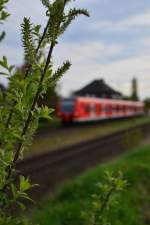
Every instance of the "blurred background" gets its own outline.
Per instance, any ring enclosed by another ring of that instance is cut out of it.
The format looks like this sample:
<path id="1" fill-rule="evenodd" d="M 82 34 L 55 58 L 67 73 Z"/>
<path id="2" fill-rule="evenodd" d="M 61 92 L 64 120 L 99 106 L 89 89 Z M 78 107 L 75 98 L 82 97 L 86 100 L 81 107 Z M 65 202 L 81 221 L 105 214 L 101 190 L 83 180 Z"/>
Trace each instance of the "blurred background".
<path id="1" fill-rule="evenodd" d="M 70 59 L 72 63 L 72 66 L 70 70 L 61 80 L 58 89 L 59 95 L 67 96 L 73 91 L 75 91 L 95 79 L 99 79 L 103 78 L 108 84 L 125 95 L 130 95 L 131 80 L 133 77 L 137 78 L 139 85 L 139 96 L 142 100 L 149 97 L 150 75 L 150 50 L 150 2 L 146 0 L 141 1 L 141 0 L 124 1 L 116 0 L 82 0 L 72 3 L 76 6 L 87 8 L 90 12 L 91 17 L 87 19 L 83 17 L 77 19 L 61 39 L 59 45 L 55 50 L 53 58 L 55 67 L 65 59 Z M 8 10 L 11 14 L 9 19 L 4 28 L 7 30 L 7 35 L 1 47 L 0 57 L 7 53 L 10 63 L 20 66 L 23 64 L 23 51 L 21 46 L 20 25 L 22 22 L 24 16 L 30 17 L 33 22 L 37 24 L 41 22 L 44 26 L 43 16 L 45 12 L 39 0 L 38 5 L 36 0 L 32 0 L 29 11 L 28 6 L 29 2 L 25 0 L 19 1 L 15 0 L 8 3 Z M 7 81 L 1 78 L 0 82 L 6 86 Z"/>
<path id="2" fill-rule="evenodd" d="M 18 163 L 19 170 L 30 177 L 33 182 L 41 185 L 32 193 L 38 202 L 34 209 L 28 214 L 35 223 L 46 225 L 52 224 L 56 225 L 65 224 L 73 225 L 83 224 L 80 217 L 83 206 L 89 207 L 91 203 L 90 196 L 96 192 L 96 183 L 105 179 L 105 170 L 117 171 L 121 169 L 129 184 L 119 200 L 116 212 L 113 206 L 109 217 L 116 225 L 143 225 L 150 224 L 150 186 L 149 182 L 150 178 L 149 153 L 150 146 L 149 135 L 150 119 L 149 115 L 150 109 L 150 1 L 144 0 L 128 0 L 124 1 L 116 0 L 74 0 L 71 5 L 90 10 L 90 18 L 79 17 L 60 40 L 54 51 L 53 62 L 55 69 L 67 59 L 71 60 L 72 66 L 68 73 L 60 80 L 56 86 L 49 88 L 43 99 L 40 99 L 39 104 L 43 104 L 56 109 L 52 121 L 41 120 L 39 127 L 29 151 L 25 153 L 25 160 Z M 13 0 L 8 3 L 8 11 L 11 15 L 2 28 L 6 31 L 6 37 L 1 45 L 0 56 L 6 55 L 10 64 L 15 65 L 24 72 L 25 67 L 21 37 L 21 24 L 25 16 L 30 17 L 34 24 L 46 24 L 45 10 L 42 6 L 40 1 L 34 0 Z M 62 126 L 61 119 L 66 118 L 72 120 L 73 116 L 79 119 L 84 119 L 86 123 L 78 123 L 78 125 Z M 88 105 L 84 102 L 87 98 L 80 99 L 80 96 L 87 97 L 87 96 L 101 98 L 107 100 L 105 106 L 99 104 L 99 108 L 93 104 L 95 99 L 89 98 Z M 0 76 L 0 90 L 5 93 L 8 86 L 8 79 Z M 69 179 L 86 171 L 86 173 L 74 180 Z M 105 113 L 105 121 L 98 121 L 100 116 Z M 61 185 L 66 179 L 70 180 L 69 184 Z M 102 163 L 111 159 L 111 162 L 98 166 Z M 131 153 L 125 151 L 128 150 L 135 150 Z M 113 158 L 122 154 L 121 158 Z M 117 117 L 112 121 L 111 116 Z M 130 100 L 135 102 L 126 101 L 127 106 L 124 100 Z M 97 122 L 87 123 L 93 120 Z M 50 195 L 57 190 L 56 194 Z"/>

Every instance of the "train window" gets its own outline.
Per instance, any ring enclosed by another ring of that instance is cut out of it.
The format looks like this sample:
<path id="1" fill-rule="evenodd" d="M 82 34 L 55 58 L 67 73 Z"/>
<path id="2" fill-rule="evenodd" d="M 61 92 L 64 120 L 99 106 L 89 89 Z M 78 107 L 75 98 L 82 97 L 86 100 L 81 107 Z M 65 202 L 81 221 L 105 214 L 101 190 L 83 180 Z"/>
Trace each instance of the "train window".
<path id="1" fill-rule="evenodd" d="M 116 111 L 119 112 L 120 110 L 120 108 L 118 104 L 116 107 Z"/>
<path id="2" fill-rule="evenodd" d="M 116 106 L 114 105 L 112 105 L 112 112 L 115 112 L 116 110 Z"/>
<path id="3" fill-rule="evenodd" d="M 67 113 L 72 113 L 74 110 L 74 101 L 72 100 L 63 100 L 61 104 L 61 111 Z"/>
<path id="4" fill-rule="evenodd" d="M 90 112 L 90 106 L 89 105 L 85 105 L 85 112 L 88 113 Z"/>
<path id="5" fill-rule="evenodd" d="M 106 110 L 106 106 L 105 105 L 101 105 L 101 112 L 105 112 Z"/>
<path id="6" fill-rule="evenodd" d="M 123 109 L 122 105 L 119 106 L 120 112 L 124 111 L 123 110 Z"/>
<path id="7" fill-rule="evenodd" d="M 112 106 L 111 105 L 107 105 L 106 108 L 106 112 L 109 113 L 112 111 Z"/>
<path id="8" fill-rule="evenodd" d="M 123 109 L 123 111 L 126 112 L 126 106 L 124 104 Z"/>
<path id="9" fill-rule="evenodd" d="M 113 112 L 112 111 L 112 105 L 109 105 L 108 110 L 109 108 L 109 113 Z"/>
<path id="10" fill-rule="evenodd" d="M 90 111 L 92 112 L 96 112 L 96 109 L 95 104 L 92 104 L 90 107 Z"/>
<path id="11" fill-rule="evenodd" d="M 109 110 L 109 106 L 107 104 L 105 108 L 106 114 Z"/>
<path id="12" fill-rule="evenodd" d="M 102 109 L 102 111 L 107 113 L 111 112 L 112 108 L 112 106 L 110 105 L 106 105 L 104 106 L 103 104 Z"/>

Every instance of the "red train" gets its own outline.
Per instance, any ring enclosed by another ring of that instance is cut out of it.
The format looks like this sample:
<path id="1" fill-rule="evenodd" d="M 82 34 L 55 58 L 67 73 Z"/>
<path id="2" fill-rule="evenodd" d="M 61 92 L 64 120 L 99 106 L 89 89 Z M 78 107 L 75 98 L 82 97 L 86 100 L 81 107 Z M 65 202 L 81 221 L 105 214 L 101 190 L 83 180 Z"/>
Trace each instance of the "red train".
<path id="1" fill-rule="evenodd" d="M 90 97 L 76 97 L 72 98 L 68 98 L 62 99 L 59 102 L 57 106 L 57 114 L 61 119 L 63 123 L 74 122 L 79 122 L 83 121 L 84 122 L 88 121 L 101 120 L 115 118 L 120 118 L 132 116 L 136 116 L 144 114 L 144 103 L 124 100 L 107 99 L 103 99 Z"/>

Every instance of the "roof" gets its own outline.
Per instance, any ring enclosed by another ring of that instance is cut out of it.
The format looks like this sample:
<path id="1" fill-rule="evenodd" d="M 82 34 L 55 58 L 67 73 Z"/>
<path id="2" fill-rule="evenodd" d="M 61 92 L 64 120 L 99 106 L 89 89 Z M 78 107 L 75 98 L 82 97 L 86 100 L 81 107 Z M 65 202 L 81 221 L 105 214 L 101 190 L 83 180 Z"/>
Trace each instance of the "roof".
<path id="1" fill-rule="evenodd" d="M 81 89 L 76 91 L 75 93 L 74 91 L 74 95 L 81 96 L 87 96 L 104 97 L 111 98 L 116 97 L 120 97 L 121 99 L 122 95 L 120 92 L 116 91 L 105 83 L 104 80 L 100 79 L 101 80 L 95 80 Z"/>

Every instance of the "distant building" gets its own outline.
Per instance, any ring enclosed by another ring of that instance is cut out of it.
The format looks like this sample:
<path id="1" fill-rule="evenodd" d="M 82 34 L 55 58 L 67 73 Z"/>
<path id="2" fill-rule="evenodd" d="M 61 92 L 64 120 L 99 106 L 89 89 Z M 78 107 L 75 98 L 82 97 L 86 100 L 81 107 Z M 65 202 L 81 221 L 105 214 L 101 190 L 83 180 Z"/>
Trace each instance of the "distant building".
<path id="1" fill-rule="evenodd" d="M 74 92 L 73 94 L 76 96 L 89 96 L 102 98 L 117 99 L 122 99 L 123 97 L 123 96 L 120 92 L 116 91 L 105 83 L 103 79 L 99 79 L 101 80 L 95 80 L 87 85 L 81 89 Z"/>

